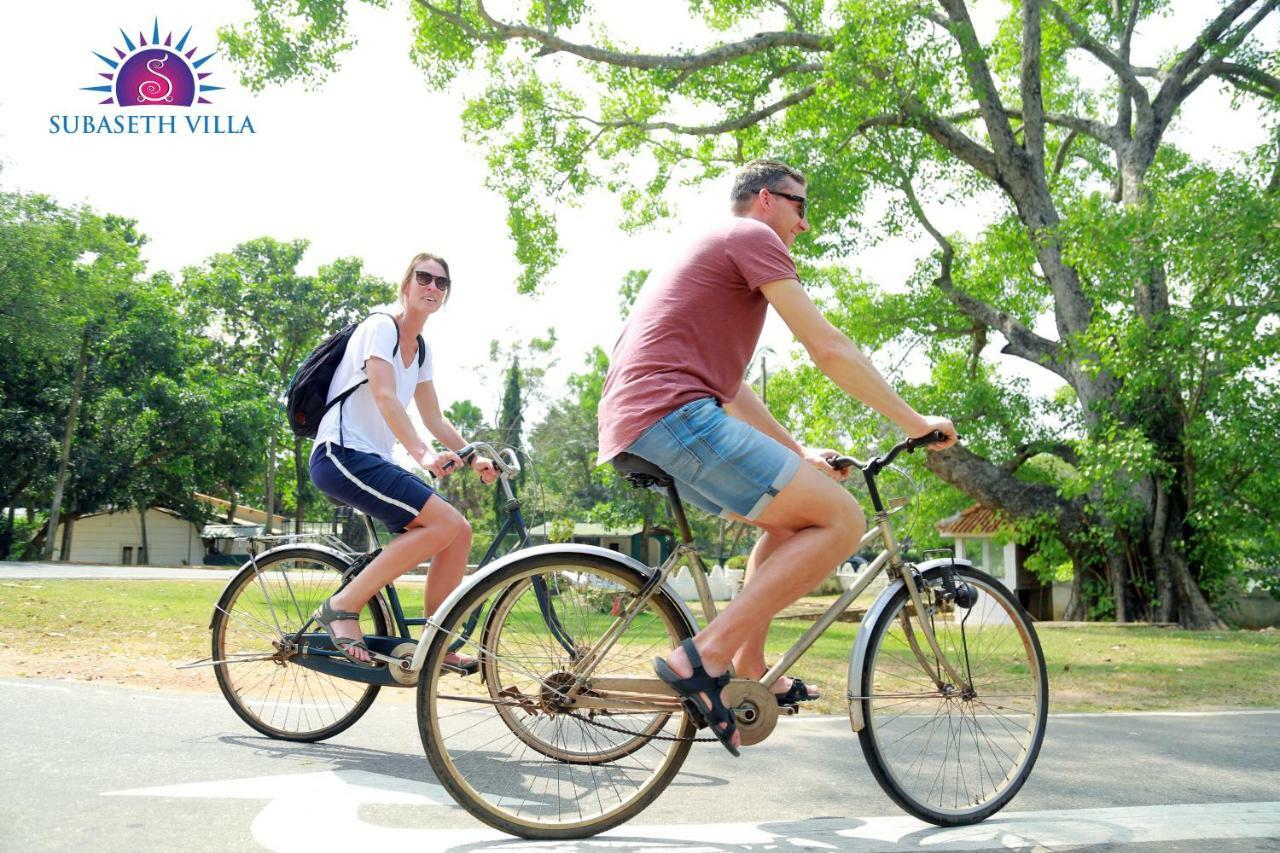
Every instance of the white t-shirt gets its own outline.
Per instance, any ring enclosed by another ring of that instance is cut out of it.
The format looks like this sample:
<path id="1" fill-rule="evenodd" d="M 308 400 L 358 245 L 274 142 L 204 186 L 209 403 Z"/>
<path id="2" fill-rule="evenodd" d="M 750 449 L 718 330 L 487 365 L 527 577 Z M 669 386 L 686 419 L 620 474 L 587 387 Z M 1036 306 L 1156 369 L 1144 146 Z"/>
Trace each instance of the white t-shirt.
<path id="1" fill-rule="evenodd" d="M 404 351 L 396 348 L 398 334 L 395 322 L 389 315 L 375 314 L 360 323 L 348 342 L 345 353 L 334 374 L 326 400 L 330 400 L 357 382 L 368 378 L 364 365 L 371 356 L 381 358 L 392 366 L 396 384 L 396 396 L 403 407 L 408 408 L 418 384 L 433 380 L 432 350 L 425 342 L 421 367 L 416 353 L 406 368 L 404 364 Z M 352 449 L 375 454 L 391 461 L 395 437 L 375 403 L 369 383 L 365 381 L 344 402 L 329 409 L 321 420 L 316 439 L 317 445 L 329 441 Z"/>

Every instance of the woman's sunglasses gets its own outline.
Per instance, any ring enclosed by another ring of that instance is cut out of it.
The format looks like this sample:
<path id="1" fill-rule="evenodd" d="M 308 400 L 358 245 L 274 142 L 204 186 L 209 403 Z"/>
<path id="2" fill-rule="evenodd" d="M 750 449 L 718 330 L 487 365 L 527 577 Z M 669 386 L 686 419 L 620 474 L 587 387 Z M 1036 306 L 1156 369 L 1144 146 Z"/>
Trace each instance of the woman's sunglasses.
<path id="1" fill-rule="evenodd" d="M 442 291 L 447 291 L 451 285 L 451 280 L 448 276 L 442 275 L 434 275 L 427 271 L 423 270 L 414 270 L 414 279 L 417 284 L 425 287 L 434 281 L 437 288 Z"/>

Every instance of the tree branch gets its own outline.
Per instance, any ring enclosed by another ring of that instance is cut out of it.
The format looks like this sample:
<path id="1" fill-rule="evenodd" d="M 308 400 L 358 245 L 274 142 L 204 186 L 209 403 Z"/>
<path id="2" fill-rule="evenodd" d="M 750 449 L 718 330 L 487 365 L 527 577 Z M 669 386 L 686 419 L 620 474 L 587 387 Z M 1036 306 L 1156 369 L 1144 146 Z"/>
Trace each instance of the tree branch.
<path id="1" fill-rule="evenodd" d="M 1033 167 L 1043 175 L 1044 153 L 1044 111 L 1041 72 L 1041 0 L 1023 0 L 1022 19 L 1022 55 L 1020 88 L 1022 97 L 1024 146 L 1031 158 Z"/>
<path id="2" fill-rule="evenodd" d="M 1237 87 L 1264 98 L 1280 98 L 1280 78 L 1250 66 L 1218 60 L 1210 63 L 1211 73 L 1222 78 Z"/>
<path id="3" fill-rule="evenodd" d="M 1019 445 L 1015 450 L 1015 455 L 1000 466 L 1003 471 L 1009 474 L 1013 474 L 1027 461 L 1034 456 L 1046 453 L 1053 455 L 1074 466 L 1079 466 L 1079 457 L 1075 449 L 1072 445 L 1060 442 L 1035 442 Z"/>
<path id="4" fill-rule="evenodd" d="M 975 454 L 962 444 L 945 450 L 926 454 L 925 467 L 981 504 L 999 510 L 1012 517 L 1025 517 L 1050 509 L 1057 517 L 1062 533 L 1068 537 L 1087 528 L 1089 521 L 1078 502 L 1064 500 L 1053 486 L 1025 482 L 1001 470 L 998 466 Z"/>
<path id="5" fill-rule="evenodd" d="M 1000 99 L 998 90 L 984 58 L 984 53 L 969 15 L 964 0 L 938 0 L 949 17 L 948 30 L 961 49 L 961 60 L 964 66 L 992 143 L 995 162 L 1011 165 L 1017 160 L 1016 154 L 1021 151 L 1008 120 L 1008 115 Z"/>
<path id="6" fill-rule="evenodd" d="M 1070 147 L 1079 134 L 1076 130 L 1072 129 L 1068 133 L 1059 147 L 1052 170 L 1051 179 L 1056 178 L 1060 173 L 1065 164 Z"/>
<path id="7" fill-rule="evenodd" d="M 459 28 L 472 38 L 485 41 L 527 40 L 542 46 L 541 55 L 563 52 L 591 61 L 622 67 L 645 69 L 685 70 L 711 67 L 736 59 L 761 53 L 776 48 L 789 47 L 807 51 L 828 52 L 834 47 L 831 37 L 802 32 L 763 32 L 743 40 L 730 43 L 696 54 L 635 54 L 571 42 L 549 31 L 526 25 L 508 23 L 491 16 L 481 0 L 476 1 L 476 10 L 489 26 L 487 31 L 478 29 L 460 13 L 447 10 L 429 0 L 414 0 L 431 14 Z"/>
<path id="8" fill-rule="evenodd" d="M 584 121 L 602 129 L 637 129 L 645 131 L 662 130 L 685 135 L 697 136 L 718 135 L 746 128 L 757 124 L 772 115 L 807 99 L 817 92 L 816 84 L 795 92 L 753 113 L 722 121 L 713 125 L 682 125 L 671 122 L 648 122 L 632 119 L 602 120 L 579 114 L 560 112 L 560 116 Z M 557 112 L 553 108 L 547 107 L 548 111 Z"/>
<path id="9" fill-rule="evenodd" d="M 1214 73 L 1214 67 L 1220 59 L 1224 58 L 1237 48 L 1260 23 L 1268 15 L 1280 5 L 1280 0 L 1268 0 L 1257 10 L 1253 16 L 1228 37 L 1222 40 L 1219 46 L 1215 47 L 1218 59 L 1206 61 L 1188 75 L 1184 83 L 1175 90 L 1174 103 L 1179 103 L 1187 97 Z M 1181 61 L 1175 66 L 1173 74 L 1177 74 Z M 1169 87 L 1172 81 L 1166 81 L 1163 87 Z"/>
<path id="10" fill-rule="evenodd" d="M 1189 47 L 1185 49 L 1169 71 L 1162 91 L 1171 86 L 1180 87 L 1193 71 L 1210 47 L 1218 44 L 1223 35 L 1239 16 L 1258 0 L 1235 0 L 1215 18 L 1206 25 Z M 1252 22 L 1253 26 L 1276 6 L 1276 0 L 1268 0 Z"/>
<path id="11" fill-rule="evenodd" d="M 932 224 L 914 192 L 910 176 L 903 176 L 901 186 L 913 215 L 941 248 L 942 254 L 939 275 L 934 282 L 963 314 L 1002 333 L 1008 342 L 1003 351 L 1044 367 L 1062 378 L 1067 379 L 1065 368 L 1060 362 L 1061 349 L 1057 343 L 1037 335 L 1014 317 L 987 304 L 956 288 L 952 279 L 954 249 L 949 240 Z"/>
<path id="12" fill-rule="evenodd" d="M 1123 89 L 1143 111 L 1150 109 L 1151 103 L 1149 95 L 1138 79 L 1132 66 L 1096 39 L 1078 22 L 1071 17 L 1059 4 L 1056 0 L 1043 0 L 1046 6 L 1058 21 L 1071 35 L 1076 44 L 1091 54 L 1110 69 L 1118 78 Z"/>

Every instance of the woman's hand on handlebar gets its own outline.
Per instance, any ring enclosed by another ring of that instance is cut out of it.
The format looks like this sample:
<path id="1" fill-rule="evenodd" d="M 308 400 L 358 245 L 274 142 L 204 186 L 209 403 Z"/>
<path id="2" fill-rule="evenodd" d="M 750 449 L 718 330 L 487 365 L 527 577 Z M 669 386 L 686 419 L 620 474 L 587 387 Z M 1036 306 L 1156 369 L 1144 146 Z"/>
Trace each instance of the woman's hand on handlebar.
<path id="1" fill-rule="evenodd" d="M 470 467 L 478 473 L 483 483 L 490 484 L 494 482 L 499 476 L 499 472 L 494 462 L 487 458 L 477 454 L 470 460 Z"/>
<path id="2" fill-rule="evenodd" d="M 446 450 L 438 453 L 432 458 L 429 454 L 424 456 L 422 462 L 426 470 L 439 480 L 456 470 L 460 470 L 463 464 L 459 456 L 454 451 Z"/>

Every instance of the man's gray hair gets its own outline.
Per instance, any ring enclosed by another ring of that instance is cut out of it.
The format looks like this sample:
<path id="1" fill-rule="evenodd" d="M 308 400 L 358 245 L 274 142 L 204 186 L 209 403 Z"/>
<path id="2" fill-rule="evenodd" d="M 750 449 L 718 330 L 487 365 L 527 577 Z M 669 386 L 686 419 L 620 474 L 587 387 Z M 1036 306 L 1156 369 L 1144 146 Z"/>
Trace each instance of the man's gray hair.
<path id="1" fill-rule="evenodd" d="M 799 171 L 778 160 L 764 159 L 757 159 L 746 164 L 740 171 L 735 180 L 731 194 L 731 200 L 735 209 L 740 208 L 762 189 L 776 189 L 781 182 L 789 178 L 804 186 L 807 182 L 806 177 Z"/>

